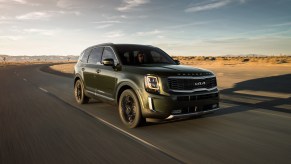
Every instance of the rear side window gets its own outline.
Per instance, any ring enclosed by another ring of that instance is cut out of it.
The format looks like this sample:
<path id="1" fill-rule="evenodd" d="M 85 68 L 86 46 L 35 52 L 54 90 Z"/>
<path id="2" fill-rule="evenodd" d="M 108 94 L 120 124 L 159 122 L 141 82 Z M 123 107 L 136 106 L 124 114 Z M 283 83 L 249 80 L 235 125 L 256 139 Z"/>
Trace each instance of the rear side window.
<path id="1" fill-rule="evenodd" d="M 89 54 L 90 54 L 91 49 L 87 49 L 81 54 L 83 54 L 81 58 L 81 62 L 86 63 L 87 63 Z"/>
<path id="2" fill-rule="evenodd" d="M 92 50 L 88 59 L 88 64 L 100 64 L 101 62 L 101 56 L 103 49 L 102 47 L 97 47 Z"/>

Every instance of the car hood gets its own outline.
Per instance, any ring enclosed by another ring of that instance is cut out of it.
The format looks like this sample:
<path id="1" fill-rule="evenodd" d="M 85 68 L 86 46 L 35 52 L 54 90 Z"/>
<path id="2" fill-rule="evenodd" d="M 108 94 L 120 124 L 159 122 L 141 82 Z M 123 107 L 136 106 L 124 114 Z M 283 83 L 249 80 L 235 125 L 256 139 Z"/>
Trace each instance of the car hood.
<path id="1" fill-rule="evenodd" d="M 203 69 L 189 66 L 179 65 L 155 65 L 151 64 L 151 65 L 129 66 L 124 66 L 123 69 L 125 71 L 137 74 L 141 74 L 145 75 L 149 74 L 161 76 L 207 76 L 212 75 L 214 74 L 210 71 Z"/>

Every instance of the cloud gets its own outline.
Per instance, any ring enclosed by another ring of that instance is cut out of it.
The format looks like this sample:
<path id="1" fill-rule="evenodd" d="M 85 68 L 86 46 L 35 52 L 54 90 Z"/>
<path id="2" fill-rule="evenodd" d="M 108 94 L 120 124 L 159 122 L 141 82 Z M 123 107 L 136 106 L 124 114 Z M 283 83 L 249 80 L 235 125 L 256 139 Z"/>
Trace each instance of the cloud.
<path id="1" fill-rule="evenodd" d="M 36 29 L 32 28 L 30 29 L 24 29 L 23 31 L 26 33 L 34 33 L 47 36 L 51 36 L 55 35 L 58 31 L 57 30 L 53 30 L 41 29 Z"/>
<path id="2" fill-rule="evenodd" d="M 32 12 L 22 15 L 16 16 L 16 19 L 21 20 L 48 20 L 52 15 L 50 13 L 46 12 Z"/>
<path id="3" fill-rule="evenodd" d="M 136 35 L 139 36 L 143 36 L 156 35 L 162 33 L 162 31 L 160 31 L 156 29 L 152 31 L 142 32 L 137 32 Z"/>
<path id="4" fill-rule="evenodd" d="M 78 16 L 81 14 L 79 11 L 39 11 L 35 12 L 32 12 L 25 14 L 17 16 L 16 15 L 16 19 L 21 20 L 48 20 L 52 17 L 59 14 L 59 15 L 62 14 L 62 15 L 65 14 L 72 14 Z"/>
<path id="5" fill-rule="evenodd" d="M 111 16 L 104 14 L 102 14 L 102 17 L 106 18 L 104 19 L 113 20 L 126 19 L 130 18 L 126 15 L 111 15 Z"/>
<path id="6" fill-rule="evenodd" d="M 202 3 L 197 3 L 186 9 L 185 8 L 185 12 L 196 12 L 208 10 L 211 10 L 223 7 L 231 3 L 233 1 L 229 0 L 209 0 L 211 1 L 207 1 Z"/>
<path id="7" fill-rule="evenodd" d="M 19 40 L 23 38 L 23 36 L 18 36 L 14 35 L 16 36 L 8 35 L 4 35 L 6 36 L 0 36 L 0 39 L 7 39 L 15 41 Z"/>
<path id="8" fill-rule="evenodd" d="M 29 3 L 25 0 L 0 0 L 0 4 L 2 2 L 3 3 L 14 2 L 15 3 L 21 4 L 25 4 Z"/>
<path id="9" fill-rule="evenodd" d="M 103 29 L 113 26 L 113 24 L 102 24 L 104 25 L 99 25 L 95 28 L 98 29 Z"/>
<path id="10" fill-rule="evenodd" d="M 98 3 L 101 4 L 101 2 L 94 0 L 57 0 L 56 2 L 56 6 L 60 8 L 67 9 L 83 9 L 94 8 L 94 9 L 98 8 L 102 8 L 105 6 L 103 5 L 98 5 Z"/>
<path id="11" fill-rule="evenodd" d="M 0 16 L 0 20 L 7 20 L 8 18 L 4 16 Z"/>
<path id="12" fill-rule="evenodd" d="M 62 11 L 50 11 L 51 13 L 60 14 L 72 14 L 77 16 L 81 15 L 81 12 L 77 11 L 64 11 L 60 10 Z"/>
<path id="13" fill-rule="evenodd" d="M 282 23 L 269 25 L 267 26 L 271 27 L 276 27 L 289 26 L 291 25 L 291 22 L 284 22 L 286 23 Z"/>
<path id="14" fill-rule="evenodd" d="M 116 9 L 119 11 L 127 11 L 131 10 L 131 9 L 139 6 L 142 5 L 146 4 L 150 2 L 150 0 L 123 0 L 123 4 L 119 7 Z"/>
<path id="15" fill-rule="evenodd" d="M 210 21 L 202 21 L 200 22 L 195 22 L 183 24 L 174 25 L 172 26 L 168 26 L 167 28 L 171 29 L 186 28 L 184 27 L 195 26 L 201 26 L 206 25 L 210 23 Z"/>
<path id="16" fill-rule="evenodd" d="M 4 8 L 8 8 L 13 6 L 11 5 L 25 5 L 34 6 L 38 6 L 41 4 L 33 3 L 32 3 L 26 0 L 0 0 L 0 3 L 3 3 L 1 4 L 0 5 L 0 9 L 1 7 Z"/>
<path id="17" fill-rule="evenodd" d="M 101 29 L 102 29 L 113 26 L 114 24 L 123 23 L 121 21 L 113 20 L 108 20 L 104 21 L 96 21 L 91 23 L 97 24 L 97 27 L 94 28 Z"/>
<path id="18" fill-rule="evenodd" d="M 111 32 L 105 33 L 105 37 L 110 38 L 117 38 L 121 37 L 125 35 L 123 32 L 119 31 L 113 31 Z"/>
<path id="19" fill-rule="evenodd" d="M 9 17 L 1 16 L 0 17 L 0 24 L 6 24 L 13 23 L 12 19 L 13 21 L 13 19 Z"/>
<path id="20" fill-rule="evenodd" d="M 105 24 L 112 23 L 110 24 L 115 23 L 122 23 L 120 21 L 111 20 L 107 21 L 96 21 L 91 23 L 101 24 Z"/>
<path id="21" fill-rule="evenodd" d="M 25 0 L 12 0 L 12 1 L 22 4 L 27 4 L 27 1 Z"/>
<path id="22" fill-rule="evenodd" d="M 61 0 L 57 1 L 57 7 L 64 8 L 73 8 L 75 6 L 73 2 L 70 0 Z"/>

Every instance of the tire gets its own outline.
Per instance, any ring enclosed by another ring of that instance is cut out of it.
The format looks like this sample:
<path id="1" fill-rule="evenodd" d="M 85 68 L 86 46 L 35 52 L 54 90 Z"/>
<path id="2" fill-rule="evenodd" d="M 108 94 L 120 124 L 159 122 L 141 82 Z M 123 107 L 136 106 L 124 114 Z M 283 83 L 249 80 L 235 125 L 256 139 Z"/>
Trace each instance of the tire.
<path id="1" fill-rule="evenodd" d="M 78 104 L 85 104 L 89 102 L 89 98 L 84 94 L 84 86 L 82 81 L 81 80 L 77 80 L 74 86 L 74 95 L 76 100 Z"/>
<path id="2" fill-rule="evenodd" d="M 128 89 L 124 91 L 123 91 L 119 99 L 118 105 L 118 109 L 121 120 L 128 128 L 135 128 L 139 126 L 143 123 L 145 123 L 145 119 L 142 117 L 140 105 L 139 101 L 135 93 L 132 89 Z"/>

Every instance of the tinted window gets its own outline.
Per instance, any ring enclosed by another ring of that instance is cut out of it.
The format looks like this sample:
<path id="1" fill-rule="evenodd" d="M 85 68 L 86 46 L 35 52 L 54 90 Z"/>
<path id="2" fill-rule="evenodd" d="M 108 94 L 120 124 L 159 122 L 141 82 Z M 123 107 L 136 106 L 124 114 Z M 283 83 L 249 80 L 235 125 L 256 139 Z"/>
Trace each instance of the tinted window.
<path id="1" fill-rule="evenodd" d="M 167 63 L 168 62 L 166 57 L 160 53 L 156 52 L 157 51 L 152 51 L 150 52 L 151 56 L 151 57 L 154 63 Z"/>
<path id="2" fill-rule="evenodd" d="M 92 50 L 88 59 L 88 63 L 91 64 L 96 64 L 101 62 L 101 56 L 103 49 L 104 48 L 98 47 L 96 48 L 95 48 Z"/>
<path id="3" fill-rule="evenodd" d="M 116 47 L 119 57 L 121 60 L 123 65 L 132 65 L 151 64 L 176 64 L 170 56 L 160 49 L 155 47 L 146 46 L 134 45 L 117 45 Z M 142 61 L 144 62 L 140 62 L 139 56 L 141 56 L 138 54 L 143 54 Z"/>
<path id="4" fill-rule="evenodd" d="M 87 63 L 88 57 L 90 53 L 91 49 L 86 49 L 83 53 L 81 60 L 81 62 L 86 63 Z"/>
<path id="5" fill-rule="evenodd" d="M 103 53 L 102 60 L 105 59 L 111 58 L 112 59 L 116 62 L 117 62 L 116 56 L 115 55 L 113 51 L 110 47 L 105 47 Z"/>

